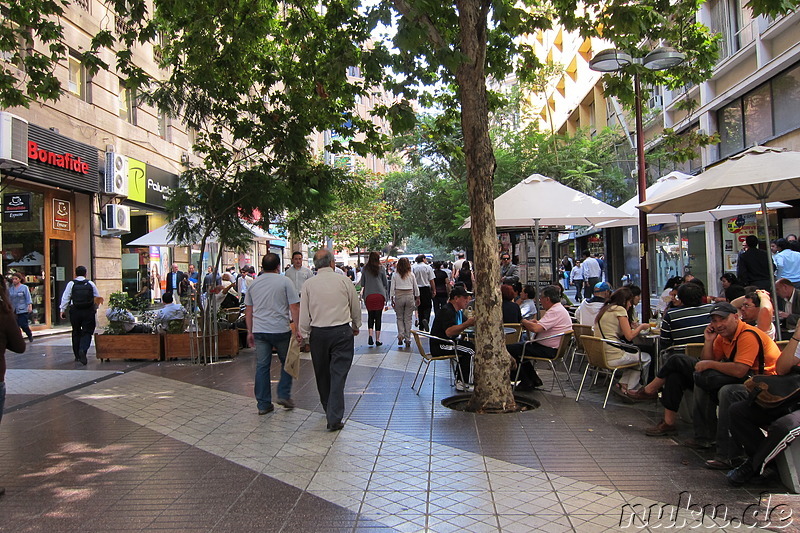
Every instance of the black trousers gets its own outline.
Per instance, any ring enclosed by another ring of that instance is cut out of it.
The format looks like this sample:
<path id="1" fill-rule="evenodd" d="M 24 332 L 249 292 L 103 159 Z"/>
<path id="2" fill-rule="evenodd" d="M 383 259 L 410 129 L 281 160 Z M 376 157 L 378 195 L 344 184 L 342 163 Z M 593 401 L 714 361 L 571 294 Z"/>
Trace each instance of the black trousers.
<path id="1" fill-rule="evenodd" d="M 429 331 L 430 327 L 430 318 L 432 307 L 432 295 L 431 286 L 419 287 L 420 296 L 420 304 L 417 308 L 419 320 L 419 328 L 425 331 Z"/>
<path id="2" fill-rule="evenodd" d="M 665 379 L 665 383 L 662 389 L 661 403 L 667 409 L 676 412 L 678 411 L 684 391 L 694 389 L 694 367 L 697 359 L 681 354 L 674 354 L 666 361 L 657 374 L 657 377 Z"/>
<path id="3" fill-rule="evenodd" d="M 591 277 L 585 280 L 584 289 L 584 297 L 587 299 L 592 298 L 595 285 L 600 282 L 601 277 Z"/>
<path id="4" fill-rule="evenodd" d="M 456 379 L 461 380 L 465 383 L 470 382 L 470 371 L 471 363 L 475 353 L 475 347 L 473 343 L 467 340 L 459 339 L 455 348 L 458 355 L 458 369 L 456 373 Z M 441 343 L 431 340 L 430 347 L 432 354 L 437 356 L 450 354 L 453 350 L 453 345 L 449 343 Z"/>
<path id="5" fill-rule="evenodd" d="M 572 280 L 576 288 L 575 297 L 576 301 L 579 302 L 582 300 L 582 295 L 583 283 L 584 283 L 583 279 Z"/>
<path id="6" fill-rule="evenodd" d="M 69 311 L 69 317 L 72 329 L 72 345 L 73 353 L 77 359 L 79 351 L 88 352 L 96 326 L 96 312 L 94 307 L 87 309 L 77 309 L 73 307 Z"/>
<path id="7" fill-rule="evenodd" d="M 354 341 L 353 330 L 350 324 L 344 324 L 339 326 L 325 327 L 312 327 L 309 337 L 312 362 L 321 403 L 326 415 L 328 424 L 332 425 L 341 422 L 344 416 L 344 390 L 347 376 L 351 367 L 354 354 Z"/>
<path id="8" fill-rule="evenodd" d="M 545 346 L 540 343 L 531 343 L 526 346 L 523 342 L 505 345 L 510 355 L 515 358 L 518 363 L 522 365 L 520 369 L 520 384 L 524 387 L 532 387 L 541 385 L 541 380 L 536 372 L 533 361 L 528 361 L 527 364 L 522 364 L 523 348 L 525 351 L 525 355 L 533 355 L 537 357 L 549 358 L 552 359 L 557 355 L 557 349 Z M 516 377 L 516 370 L 512 370 L 512 379 Z"/>
<path id="9" fill-rule="evenodd" d="M 800 435 L 800 410 L 794 410 L 800 406 L 782 407 L 771 409 L 764 408 L 754 403 L 745 400 L 730 405 L 730 429 L 731 435 L 736 442 L 743 447 L 750 460 L 755 471 L 760 474 L 764 466 L 773 459 L 784 449 L 787 444 Z M 762 428 L 767 430 L 767 437 L 763 435 Z"/>

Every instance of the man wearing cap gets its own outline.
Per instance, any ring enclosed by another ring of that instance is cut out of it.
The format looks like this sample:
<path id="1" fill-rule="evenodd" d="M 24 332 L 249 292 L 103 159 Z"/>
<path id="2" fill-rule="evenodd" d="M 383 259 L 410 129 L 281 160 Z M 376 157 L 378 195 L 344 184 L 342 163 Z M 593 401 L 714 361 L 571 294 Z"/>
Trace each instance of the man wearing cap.
<path id="1" fill-rule="evenodd" d="M 711 369 L 741 381 L 740 383 L 725 385 L 716 394 L 696 385 L 694 389 L 693 421 L 695 438 L 691 446 L 699 448 L 710 448 L 716 438 L 719 456 L 732 459 L 736 454 L 726 448 L 732 442 L 729 436 L 730 421 L 729 416 L 729 408 L 731 404 L 747 397 L 742 384 L 750 374 L 774 375 L 776 364 L 781 352 L 769 335 L 757 327 L 749 325 L 741 319 L 735 306 L 725 301 L 714 305 L 710 313 L 711 322 L 704 332 L 705 338 L 701 359 L 695 366 L 695 371 L 701 373 Z"/>
<path id="2" fill-rule="evenodd" d="M 579 324 L 593 326 L 597 315 L 611 293 L 611 286 L 606 282 L 600 282 L 595 284 L 592 297 L 583 300 L 575 313 L 575 318 Z"/>
<path id="3" fill-rule="evenodd" d="M 644 431 L 649 436 L 664 436 L 677 434 L 677 413 L 684 390 L 694 390 L 695 406 L 693 419 L 695 431 L 694 447 L 700 447 L 704 443 L 710 443 L 717 430 L 717 415 L 710 413 L 717 408 L 717 398 L 694 385 L 694 373 L 712 369 L 735 378 L 744 378 L 751 370 L 759 371 L 759 339 L 764 350 L 764 373 L 774 373 L 775 363 L 781 351 L 765 333 L 740 321 L 736 307 L 727 302 L 713 304 L 709 313 L 711 322 L 704 331 L 704 346 L 700 362 L 684 354 L 676 354 L 669 358 L 659 371 L 656 378 L 640 390 L 626 392 L 629 397 L 637 400 L 652 399 L 658 397 L 658 391 L 662 390 L 661 402 L 665 409 L 664 417 L 659 424 Z M 726 405 L 720 405 L 721 417 L 727 418 Z M 724 387 L 719 397 L 728 397 Z M 727 431 L 727 426 L 723 423 L 723 429 Z"/>
<path id="4" fill-rule="evenodd" d="M 463 333 L 468 327 L 473 326 L 475 321 L 475 317 L 465 318 L 463 312 L 469 305 L 470 297 L 465 288 L 457 285 L 451 290 L 448 302 L 436 313 L 430 332 L 434 337 L 454 339 Z M 475 350 L 474 343 L 459 339 L 455 347 L 458 354 L 458 368 L 456 372 L 456 391 L 467 391 L 471 362 Z M 434 357 L 452 354 L 454 348 L 452 343 L 444 343 L 431 339 L 429 343 L 431 353 Z"/>

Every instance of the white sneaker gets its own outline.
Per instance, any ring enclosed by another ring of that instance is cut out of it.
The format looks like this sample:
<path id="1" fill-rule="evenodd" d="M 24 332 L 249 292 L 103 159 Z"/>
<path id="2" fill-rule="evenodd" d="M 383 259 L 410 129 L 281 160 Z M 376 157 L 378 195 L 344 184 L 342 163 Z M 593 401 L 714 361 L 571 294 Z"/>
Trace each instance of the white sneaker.
<path id="1" fill-rule="evenodd" d="M 456 391 L 460 392 L 464 392 L 468 389 L 467 388 L 462 381 L 458 380 L 457 380 L 455 385 Z"/>

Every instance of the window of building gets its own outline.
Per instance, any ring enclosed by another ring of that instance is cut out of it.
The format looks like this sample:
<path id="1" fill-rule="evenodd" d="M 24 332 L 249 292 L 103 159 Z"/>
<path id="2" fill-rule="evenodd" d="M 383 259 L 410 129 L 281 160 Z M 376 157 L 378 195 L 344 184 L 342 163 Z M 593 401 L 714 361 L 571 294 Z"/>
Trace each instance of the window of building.
<path id="1" fill-rule="evenodd" d="M 69 57 L 68 62 L 69 77 L 68 79 L 68 91 L 80 99 L 88 102 L 90 101 L 89 84 L 85 67 L 76 53 L 72 52 Z"/>
<path id="2" fill-rule="evenodd" d="M 800 65 L 795 67 L 775 77 L 772 82 L 773 109 L 774 119 L 774 129 L 776 135 L 783 134 L 800 126 L 800 92 Z"/>
<path id="3" fill-rule="evenodd" d="M 120 118 L 132 124 L 136 124 L 135 117 L 135 108 L 134 95 L 132 90 L 125 87 L 121 79 L 119 80 L 118 91 L 118 114 Z"/>
<path id="4" fill-rule="evenodd" d="M 737 100 L 724 107 L 718 112 L 719 132 L 721 140 L 719 145 L 720 149 L 720 157 L 723 158 L 738 152 L 744 148 L 744 127 L 743 122 L 741 100 Z"/>
<path id="5" fill-rule="evenodd" d="M 347 75 L 351 77 L 357 77 L 355 78 L 361 77 L 360 70 L 360 68 L 356 66 L 349 66 L 347 70 Z"/>
<path id="6" fill-rule="evenodd" d="M 745 147 L 756 145 L 772 136 L 773 131 L 771 105 L 771 94 L 769 84 L 765 84 L 748 94 L 743 99 L 744 127 L 744 137 Z"/>
<path id="7" fill-rule="evenodd" d="M 161 138 L 169 141 L 169 134 L 170 118 L 167 113 L 162 111 L 163 112 L 159 112 L 158 121 L 158 133 Z"/>

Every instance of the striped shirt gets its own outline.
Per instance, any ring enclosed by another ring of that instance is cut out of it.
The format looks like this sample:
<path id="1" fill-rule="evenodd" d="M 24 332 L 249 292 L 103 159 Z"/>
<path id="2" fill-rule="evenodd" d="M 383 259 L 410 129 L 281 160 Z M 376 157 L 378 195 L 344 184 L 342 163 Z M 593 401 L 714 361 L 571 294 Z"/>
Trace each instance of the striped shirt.
<path id="1" fill-rule="evenodd" d="M 713 304 L 706 304 L 695 307 L 677 307 L 669 309 L 662 322 L 661 327 L 660 348 L 663 349 L 675 345 L 680 345 L 690 343 L 704 343 L 704 331 L 710 322 L 710 311 Z"/>

